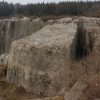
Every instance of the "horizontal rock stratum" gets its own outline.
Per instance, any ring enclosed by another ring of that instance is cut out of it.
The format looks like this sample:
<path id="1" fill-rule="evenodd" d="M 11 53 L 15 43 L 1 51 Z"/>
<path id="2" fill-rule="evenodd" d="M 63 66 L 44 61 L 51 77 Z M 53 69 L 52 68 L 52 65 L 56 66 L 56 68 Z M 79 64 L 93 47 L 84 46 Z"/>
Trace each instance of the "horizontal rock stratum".
<path id="1" fill-rule="evenodd" d="M 76 19 L 66 18 L 54 22 L 52 25 L 47 25 L 43 28 L 35 33 L 25 38 L 13 42 L 10 51 L 8 58 L 8 62 L 7 77 L 6 76 L 7 81 L 15 84 L 19 86 L 23 86 L 27 91 L 36 94 L 46 96 L 53 96 L 59 94 L 60 91 L 64 88 L 68 86 L 71 80 L 75 81 L 85 73 L 87 74 L 89 71 L 89 75 L 93 72 L 95 73 L 97 67 L 87 67 L 88 70 L 84 69 L 84 67 L 83 66 L 77 67 L 72 69 L 72 66 L 70 66 L 70 61 L 73 60 L 80 59 L 85 56 L 87 56 L 90 52 L 94 51 L 98 52 L 100 43 L 100 36 L 99 38 L 100 32 L 100 19 L 90 18 L 78 18 Z"/>

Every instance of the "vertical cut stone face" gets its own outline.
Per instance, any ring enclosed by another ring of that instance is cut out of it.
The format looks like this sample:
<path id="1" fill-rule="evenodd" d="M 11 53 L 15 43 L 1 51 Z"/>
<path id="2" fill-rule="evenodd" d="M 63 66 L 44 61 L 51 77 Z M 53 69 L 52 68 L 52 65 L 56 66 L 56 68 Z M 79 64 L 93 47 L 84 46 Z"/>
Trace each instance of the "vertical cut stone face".
<path id="1" fill-rule="evenodd" d="M 82 17 L 84 18 L 80 18 L 78 22 L 77 20 L 77 33 L 74 38 L 71 48 L 71 59 L 80 59 L 85 57 L 89 55 L 90 53 L 91 55 L 91 52 L 99 53 L 99 50 L 98 52 L 100 45 L 99 41 L 100 43 L 100 19 L 98 18 L 88 18 Z"/>
<path id="2" fill-rule="evenodd" d="M 8 82 L 10 82 L 20 86 L 23 86 L 26 90 L 35 94 L 47 96 L 53 96 L 59 93 L 61 89 L 65 87 L 69 79 L 69 71 L 70 49 L 72 47 L 70 47 L 73 41 L 75 35 L 77 31 L 77 25 L 71 22 L 69 23 L 61 23 L 50 25 L 45 26 L 44 28 L 32 35 L 20 40 L 16 41 L 13 42 L 11 47 L 10 52 L 8 59 L 8 64 L 7 77 L 6 77 Z"/>
<path id="3" fill-rule="evenodd" d="M 11 43 L 15 40 L 17 40 L 25 37 L 32 34 L 36 31 L 43 27 L 44 24 L 43 23 L 41 20 L 32 20 L 28 18 L 26 19 L 8 19 L 0 20 L 0 54 L 8 53 L 11 46 Z"/>
<path id="4" fill-rule="evenodd" d="M 89 38 L 88 37 L 92 38 L 92 41 L 90 42 L 93 42 L 93 48 L 94 52 L 99 53 L 100 51 L 100 18 L 89 18 L 91 19 L 88 18 L 84 20 L 84 27 L 88 36 L 87 36 L 86 40 L 88 44 Z M 92 47 L 90 44 L 90 49 Z"/>

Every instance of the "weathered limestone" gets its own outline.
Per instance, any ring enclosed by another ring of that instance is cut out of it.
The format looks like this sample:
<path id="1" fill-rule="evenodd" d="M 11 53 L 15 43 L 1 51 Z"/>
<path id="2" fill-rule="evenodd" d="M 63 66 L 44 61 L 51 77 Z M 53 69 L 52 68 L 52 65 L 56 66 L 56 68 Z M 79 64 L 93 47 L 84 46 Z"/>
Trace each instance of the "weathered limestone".
<path id="1" fill-rule="evenodd" d="M 32 34 L 43 27 L 44 25 L 44 23 L 40 20 L 38 19 L 32 20 L 28 18 L 19 19 L 17 18 L 11 18 L 13 19 L 8 19 L 0 20 L 0 54 L 8 53 L 11 46 L 12 41 L 17 40 Z"/>
<path id="2" fill-rule="evenodd" d="M 27 91 L 37 94 L 47 96 L 53 96 L 59 93 L 61 89 L 65 87 L 67 82 L 69 79 L 69 69 L 70 51 L 70 47 L 72 43 L 77 30 L 77 28 L 76 24 L 72 23 L 67 23 L 69 24 L 63 23 L 59 23 L 61 24 L 57 24 L 49 25 L 45 26 L 44 28 L 37 32 L 32 35 L 18 41 L 14 41 L 11 48 L 9 56 L 7 77 L 7 81 L 8 81 L 20 86 L 20 85 L 24 87 Z"/>
<path id="3" fill-rule="evenodd" d="M 77 34 L 76 34 L 72 45 L 72 49 L 71 54 L 72 58 L 76 59 L 78 58 L 80 59 L 82 57 L 87 56 L 90 52 L 100 50 L 96 47 L 100 47 L 97 45 L 100 45 L 99 41 L 100 43 L 100 19 L 92 18 L 88 18 L 82 17 L 81 19 L 80 17 L 78 21 L 77 19 L 77 25 L 78 29 L 77 30 Z M 75 20 L 74 22 L 76 22 Z"/>
<path id="4" fill-rule="evenodd" d="M 91 76 L 96 73 L 98 72 L 99 74 L 100 70 L 100 41 L 100 19 L 90 18 L 86 18 L 82 17 L 84 18 L 72 19 L 66 19 L 58 20 L 49 25 L 46 26 L 37 32 L 25 38 L 13 42 L 11 47 L 8 61 L 7 80 L 7 81 L 15 84 L 19 86 L 23 86 L 26 90 L 35 94 L 46 96 L 54 96 L 59 94 L 62 89 L 71 85 L 72 86 L 78 79 L 82 78 L 82 82 L 83 81 L 85 80 L 83 76 Z M 77 59 L 75 58 L 80 58 L 77 60 L 83 59 L 81 58 L 87 59 L 76 63 L 77 66 L 73 66 L 70 64 L 71 57 L 75 60 Z M 94 55 L 89 58 L 85 58 L 85 57 L 89 55 L 91 53 L 95 54 L 99 54 L 98 55 L 94 61 Z M 77 99 L 79 95 L 75 97 Z"/>
<path id="5" fill-rule="evenodd" d="M 89 37 L 92 38 L 93 42 L 92 40 L 93 44 L 93 50 L 96 52 L 100 52 L 100 51 L 98 51 L 100 47 L 100 18 L 89 18 L 91 19 L 87 18 L 84 20 L 84 25 L 86 32 L 88 36 L 86 41 L 89 41 Z"/>
<path id="6" fill-rule="evenodd" d="M 5 54 L 4 56 L 4 54 L 0 56 L 0 78 L 6 77 L 7 73 L 7 69 L 8 59 L 8 55 Z"/>
<path id="7" fill-rule="evenodd" d="M 8 63 L 8 55 L 7 54 L 4 54 L 0 55 L 0 64 L 3 65 L 7 65 Z"/>

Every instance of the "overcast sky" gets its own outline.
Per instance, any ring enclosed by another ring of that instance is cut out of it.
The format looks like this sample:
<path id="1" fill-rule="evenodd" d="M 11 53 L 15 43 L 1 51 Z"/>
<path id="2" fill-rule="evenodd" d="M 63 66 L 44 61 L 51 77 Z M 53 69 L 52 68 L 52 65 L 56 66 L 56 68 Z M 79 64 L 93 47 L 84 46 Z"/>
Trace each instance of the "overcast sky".
<path id="1" fill-rule="evenodd" d="M 0 0 L 1 1 L 6 1 L 12 3 L 10 2 L 17 3 L 23 3 L 21 4 L 33 3 L 44 2 L 42 1 L 47 2 L 53 2 L 66 1 L 79 1 L 77 0 Z M 81 1 L 88 1 L 86 0 L 78 0 Z M 87 0 L 90 1 L 95 1 L 93 0 Z M 95 0 L 98 1 L 100 0 Z"/>

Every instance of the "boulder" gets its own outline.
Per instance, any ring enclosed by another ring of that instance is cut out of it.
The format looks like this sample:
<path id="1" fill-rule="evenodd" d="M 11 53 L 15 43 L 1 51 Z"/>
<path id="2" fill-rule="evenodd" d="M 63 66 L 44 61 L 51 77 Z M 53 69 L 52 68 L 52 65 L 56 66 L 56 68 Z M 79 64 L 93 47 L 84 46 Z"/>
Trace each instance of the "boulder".
<path id="1" fill-rule="evenodd" d="M 70 66 L 69 68 L 70 54 L 70 47 L 73 41 L 75 35 L 77 31 L 77 26 L 72 21 L 72 23 L 65 24 L 67 23 L 62 23 L 50 25 L 48 25 L 43 28 L 39 31 L 23 39 L 18 40 L 13 42 L 11 47 L 8 61 L 7 80 L 7 81 L 15 84 L 19 86 L 23 86 L 28 92 L 31 92 L 38 95 L 49 96 L 54 96 L 60 92 L 62 88 L 64 88 L 65 87 L 67 82 L 69 79 L 69 72 Z"/>

